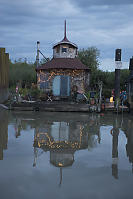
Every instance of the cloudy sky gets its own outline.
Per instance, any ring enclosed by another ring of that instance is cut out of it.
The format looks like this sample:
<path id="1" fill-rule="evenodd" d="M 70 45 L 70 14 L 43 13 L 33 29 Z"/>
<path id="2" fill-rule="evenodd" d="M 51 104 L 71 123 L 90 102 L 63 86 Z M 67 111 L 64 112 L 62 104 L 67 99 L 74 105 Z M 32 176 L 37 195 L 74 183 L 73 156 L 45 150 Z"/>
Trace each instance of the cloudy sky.
<path id="1" fill-rule="evenodd" d="M 9 52 L 11 61 L 12 60 L 26 57 L 28 61 L 35 61 L 36 53 L 36 41 L 39 40 L 41 44 L 41 50 L 45 56 L 52 57 L 52 48 L 53 44 L 63 39 L 64 33 L 64 20 L 67 19 L 67 36 L 70 41 L 76 43 L 79 49 L 94 46 L 100 50 L 100 68 L 104 70 L 114 70 L 114 54 L 116 48 L 122 48 L 122 56 L 123 68 L 128 68 L 129 59 L 133 56 L 133 0 L 0 0 L 0 47 L 5 47 L 7 52 Z"/>

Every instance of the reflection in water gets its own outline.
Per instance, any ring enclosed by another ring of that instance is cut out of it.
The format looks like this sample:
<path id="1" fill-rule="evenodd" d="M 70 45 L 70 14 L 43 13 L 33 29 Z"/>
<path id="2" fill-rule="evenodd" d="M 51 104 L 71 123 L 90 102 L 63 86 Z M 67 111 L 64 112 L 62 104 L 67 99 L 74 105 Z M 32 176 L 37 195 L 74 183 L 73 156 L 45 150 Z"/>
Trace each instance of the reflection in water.
<path id="1" fill-rule="evenodd" d="M 14 124 L 15 136 L 17 138 L 21 136 L 23 130 L 34 129 L 34 140 L 33 144 L 34 150 L 34 158 L 33 167 L 36 167 L 38 157 L 44 152 L 50 151 L 50 163 L 54 166 L 60 168 L 60 180 L 59 184 L 61 184 L 63 176 L 62 175 L 62 169 L 65 167 L 72 166 L 74 162 L 74 158 L 75 152 L 81 150 L 85 149 L 89 150 L 101 143 L 101 139 L 100 130 L 101 126 L 112 126 L 110 133 L 112 136 L 112 176 L 116 179 L 118 179 L 118 140 L 120 132 L 120 128 L 125 134 L 127 139 L 126 150 L 129 161 L 133 166 L 133 131 L 132 133 L 133 126 L 132 119 L 126 117 L 121 120 L 121 116 L 115 116 L 89 114 L 77 116 L 73 117 L 73 115 L 65 114 L 60 116 L 56 113 L 52 113 L 52 118 L 50 113 L 44 114 L 38 113 L 38 115 L 34 115 L 26 116 L 21 113 L 20 115 L 16 113 L 14 118 L 18 118 L 12 123 Z M 3 159 L 3 149 L 7 149 L 7 143 L 8 139 L 7 128 L 8 123 L 7 118 L 9 118 L 5 115 L 1 117 L 0 124 L 3 128 L 0 128 L 0 159 Z M 5 111 L 3 114 L 7 114 Z M 101 138 L 104 139 L 104 137 Z"/>
<path id="2" fill-rule="evenodd" d="M 114 178 L 118 179 L 118 143 L 119 129 L 117 125 L 117 117 L 115 123 L 115 124 L 111 130 L 112 140 L 112 176 L 114 176 Z"/>
<path id="3" fill-rule="evenodd" d="M 37 127 L 35 131 L 34 142 L 34 153 L 35 151 L 34 157 L 34 161 L 33 166 L 36 166 L 37 152 L 37 148 L 40 148 L 44 150 L 42 151 L 50 151 L 50 163 L 55 166 L 60 168 L 60 183 L 61 185 L 62 177 L 62 169 L 63 167 L 67 167 L 72 165 L 74 161 L 74 154 L 76 150 L 86 149 L 88 146 L 88 135 L 87 131 L 83 130 L 85 129 L 85 125 L 78 122 L 52 122 L 48 124 L 43 124 L 43 127 L 38 128 Z"/>
<path id="4" fill-rule="evenodd" d="M 129 162 L 132 163 L 132 173 L 133 171 L 133 122 L 130 120 L 128 120 L 128 129 L 125 130 L 125 132 L 127 139 L 126 149 L 127 155 L 129 159 Z"/>
<path id="5" fill-rule="evenodd" d="M 7 149 L 8 137 L 8 115 L 7 111 L 6 111 L 2 109 L 0 109 L 0 160 L 3 160 L 3 150 L 6 150 Z"/>
<path id="6" fill-rule="evenodd" d="M 21 121 L 18 117 L 18 119 L 16 118 L 14 129 L 15 131 L 15 136 L 17 139 L 20 135 L 21 137 L 21 133 L 20 133 L 22 129 Z"/>
<path id="7" fill-rule="evenodd" d="M 72 165 L 74 161 L 74 154 L 76 150 L 87 149 L 88 147 L 88 140 L 90 137 L 90 146 L 93 146 L 92 140 L 94 143 L 95 139 L 91 139 L 91 137 L 94 132 L 91 134 L 91 132 L 88 133 L 89 126 L 81 123 L 79 122 L 52 122 L 48 124 L 43 123 L 43 127 L 38 128 L 37 127 L 35 131 L 34 142 L 34 147 L 43 149 L 45 151 L 50 151 L 50 163 L 57 167 L 64 167 Z M 36 161 L 35 160 L 34 165 L 35 166 L 36 165 Z"/>
<path id="8" fill-rule="evenodd" d="M 46 197 L 47 198 L 67 198 L 71 199 L 76 198 L 108 198 L 110 199 L 115 198 L 119 199 L 124 198 L 132 198 L 133 191 L 132 186 L 133 174 L 132 176 L 131 170 L 133 163 L 133 121 L 132 116 L 124 114 L 123 115 L 107 114 L 66 113 L 24 112 L 10 112 L 0 112 L 0 159 L 4 159 L 0 163 L 0 198 L 6 199 L 11 198 L 16 199 L 31 198 L 33 199 Z M 8 143 L 8 149 L 4 153 L 5 157 L 3 157 L 3 150 L 7 148 L 7 141 Z"/>

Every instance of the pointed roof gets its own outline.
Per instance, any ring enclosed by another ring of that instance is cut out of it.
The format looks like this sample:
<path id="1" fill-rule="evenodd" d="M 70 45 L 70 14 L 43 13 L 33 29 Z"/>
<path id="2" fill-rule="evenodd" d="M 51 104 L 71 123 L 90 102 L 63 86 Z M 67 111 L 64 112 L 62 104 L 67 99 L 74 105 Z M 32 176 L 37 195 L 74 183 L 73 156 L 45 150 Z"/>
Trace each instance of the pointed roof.
<path id="1" fill-rule="evenodd" d="M 71 42 L 67 39 L 66 32 L 66 21 L 65 19 L 64 30 L 64 37 L 62 41 L 60 42 Z"/>
<path id="2" fill-rule="evenodd" d="M 76 48 L 77 48 L 79 47 L 75 44 L 71 42 L 67 39 L 66 32 L 66 21 L 65 19 L 64 30 L 64 36 L 63 40 L 62 40 L 59 42 L 53 45 L 53 48 L 57 46 L 57 45 L 64 44 L 69 44 L 75 47 Z"/>

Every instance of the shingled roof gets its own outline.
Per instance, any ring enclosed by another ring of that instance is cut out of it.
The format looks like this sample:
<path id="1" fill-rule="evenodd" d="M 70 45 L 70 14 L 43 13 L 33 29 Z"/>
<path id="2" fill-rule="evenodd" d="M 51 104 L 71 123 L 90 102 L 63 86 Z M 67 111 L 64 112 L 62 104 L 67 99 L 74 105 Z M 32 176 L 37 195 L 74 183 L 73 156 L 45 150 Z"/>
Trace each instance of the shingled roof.
<path id="1" fill-rule="evenodd" d="M 87 66 L 82 63 L 78 58 L 53 58 L 53 59 L 38 67 L 36 70 L 42 70 L 57 69 L 70 69 L 85 70 L 90 70 Z"/>

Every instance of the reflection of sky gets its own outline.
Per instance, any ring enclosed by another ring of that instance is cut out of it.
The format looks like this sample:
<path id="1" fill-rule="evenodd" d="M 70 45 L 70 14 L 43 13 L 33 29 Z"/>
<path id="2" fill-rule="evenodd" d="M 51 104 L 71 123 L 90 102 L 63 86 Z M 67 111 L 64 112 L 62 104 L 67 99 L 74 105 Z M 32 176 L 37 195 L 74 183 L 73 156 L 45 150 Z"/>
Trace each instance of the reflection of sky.
<path id="1" fill-rule="evenodd" d="M 37 160 L 37 166 L 32 168 L 34 156 L 33 144 L 34 138 L 34 129 L 29 128 L 21 131 L 21 135 L 16 140 L 15 136 L 14 127 L 11 123 L 8 127 L 9 136 L 8 137 L 8 149 L 4 151 L 4 159 L 0 163 L 0 198 L 8 199 L 9 198 L 18 199 L 30 198 L 34 199 L 39 198 L 57 198 L 66 199 L 95 198 L 102 199 L 107 198 L 111 199 L 118 198 L 116 199 L 126 198 L 131 199 L 133 194 L 132 187 L 133 177 L 131 171 L 131 163 L 130 165 L 128 159 L 126 156 L 126 152 L 125 145 L 127 141 L 124 133 L 120 130 L 119 137 L 119 141 L 118 150 L 119 156 L 118 165 L 119 169 L 118 174 L 119 177 L 116 181 L 112 175 L 111 167 L 112 161 L 112 136 L 110 133 L 112 126 L 100 126 L 101 142 L 99 145 L 98 143 L 90 150 L 80 150 L 75 152 L 74 157 L 75 160 L 72 167 L 68 167 L 63 169 L 63 177 L 62 184 L 60 188 L 58 187 L 59 181 L 59 169 L 55 167 L 50 164 L 50 156 L 49 152 L 44 152 Z M 94 135 L 96 139 L 98 135 Z"/>

